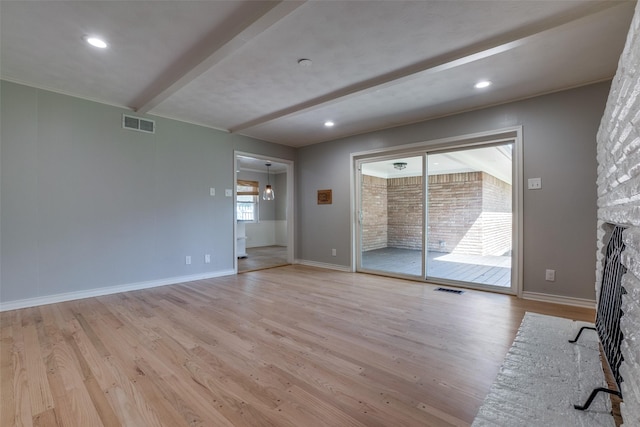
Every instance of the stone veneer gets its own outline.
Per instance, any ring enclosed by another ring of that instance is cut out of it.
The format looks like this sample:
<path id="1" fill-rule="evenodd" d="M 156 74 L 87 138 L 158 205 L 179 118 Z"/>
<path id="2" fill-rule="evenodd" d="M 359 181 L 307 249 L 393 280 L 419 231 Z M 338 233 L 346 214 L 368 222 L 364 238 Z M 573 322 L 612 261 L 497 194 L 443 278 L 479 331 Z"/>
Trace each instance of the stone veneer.
<path id="1" fill-rule="evenodd" d="M 622 235 L 627 248 L 622 255 L 622 262 L 628 269 L 621 282 L 627 292 L 623 297 L 621 326 L 624 336 L 622 351 L 624 358 L 620 370 L 623 380 L 621 387 L 624 400 L 621 409 L 624 426 L 640 426 L 640 6 L 639 2 L 611 89 L 597 138 L 598 144 L 598 243 L 596 279 L 596 293 L 599 295 L 607 233 L 611 228 L 610 223 L 628 226 Z"/>

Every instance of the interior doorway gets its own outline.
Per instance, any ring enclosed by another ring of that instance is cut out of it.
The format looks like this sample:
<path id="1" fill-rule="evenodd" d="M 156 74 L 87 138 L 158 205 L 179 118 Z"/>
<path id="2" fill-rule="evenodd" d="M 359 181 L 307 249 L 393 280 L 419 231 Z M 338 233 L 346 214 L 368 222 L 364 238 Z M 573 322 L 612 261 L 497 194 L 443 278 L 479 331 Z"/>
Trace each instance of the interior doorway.
<path id="1" fill-rule="evenodd" d="M 291 264 L 293 260 L 293 220 L 290 214 L 293 210 L 292 171 L 293 165 L 290 161 L 259 156 L 253 154 L 236 152 L 235 157 L 235 178 L 236 186 L 234 191 L 235 213 L 235 245 L 236 271 L 240 273 Z M 264 196 L 268 186 L 270 195 Z"/>
<path id="2" fill-rule="evenodd" d="M 356 230 L 356 271 L 411 278 L 437 283 L 492 290 L 508 293 L 519 293 L 519 256 L 520 190 L 518 185 L 519 167 L 519 133 L 514 131 L 513 138 L 490 138 L 480 142 L 475 137 L 471 143 L 457 142 L 432 147 L 428 146 L 386 154 L 370 154 L 355 160 L 357 225 Z"/>

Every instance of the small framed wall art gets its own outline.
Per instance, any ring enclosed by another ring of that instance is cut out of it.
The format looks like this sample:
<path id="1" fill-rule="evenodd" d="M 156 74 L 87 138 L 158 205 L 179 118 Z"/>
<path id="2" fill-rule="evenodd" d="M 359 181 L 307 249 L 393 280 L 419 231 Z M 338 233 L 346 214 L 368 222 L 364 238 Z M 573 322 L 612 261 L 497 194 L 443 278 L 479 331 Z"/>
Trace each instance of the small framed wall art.
<path id="1" fill-rule="evenodd" d="M 332 190 L 330 189 L 325 189 L 323 190 L 318 190 L 317 193 L 317 204 L 332 204 Z"/>

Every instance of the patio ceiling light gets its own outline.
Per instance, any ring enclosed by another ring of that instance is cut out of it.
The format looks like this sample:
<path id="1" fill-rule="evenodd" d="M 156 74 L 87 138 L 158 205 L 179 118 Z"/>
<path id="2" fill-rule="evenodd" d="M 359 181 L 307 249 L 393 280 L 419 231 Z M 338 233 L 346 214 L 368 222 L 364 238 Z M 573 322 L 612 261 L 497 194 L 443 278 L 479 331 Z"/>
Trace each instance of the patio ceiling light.
<path id="1" fill-rule="evenodd" d="M 406 168 L 407 167 L 407 163 L 405 162 L 396 162 L 394 163 L 393 164 L 394 168 L 398 170 L 402 170 Z"/>

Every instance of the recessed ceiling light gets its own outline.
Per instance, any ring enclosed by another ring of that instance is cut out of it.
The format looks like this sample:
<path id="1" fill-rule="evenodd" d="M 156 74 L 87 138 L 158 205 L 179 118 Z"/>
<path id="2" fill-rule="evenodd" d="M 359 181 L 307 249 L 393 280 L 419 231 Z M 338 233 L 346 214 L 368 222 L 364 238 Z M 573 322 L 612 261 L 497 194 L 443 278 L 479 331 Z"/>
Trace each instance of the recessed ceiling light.
<path id="1" fill-rule="evenodd" d="M 482 80 L 484 81 L 480 81 L 473 86 L 478 89 L 489 87 L 492 83 L 493 82 L 486 80 Z"/>
<path id="2" fill-rule="evenodd" d="M 325 128 L 326 127 L 332 127 L 336 124 L 333 121 L 329 120 L 324 123 Z"/>
<path id="3" fill-rule="evenodd" d="M 102 49 L 107 48 L 108 44 L 103 40 L 100 38 L 93 36 L 85 36 L 85 41 L 89 44 L 95 47 L 100 48 Z"/>

